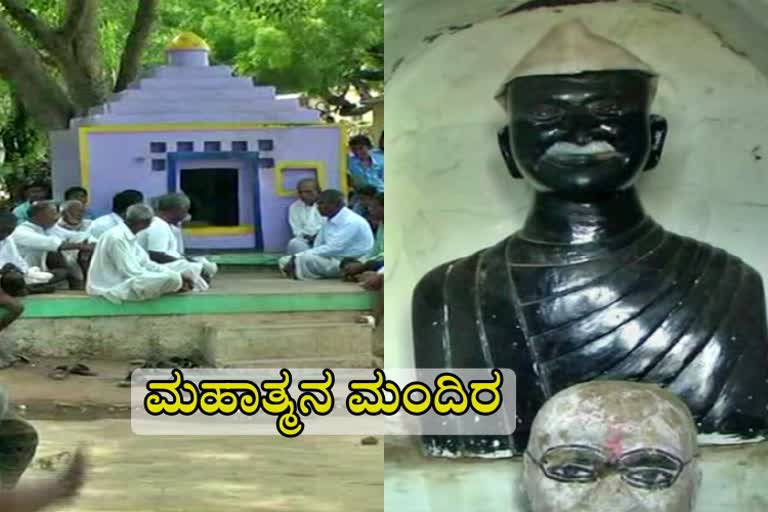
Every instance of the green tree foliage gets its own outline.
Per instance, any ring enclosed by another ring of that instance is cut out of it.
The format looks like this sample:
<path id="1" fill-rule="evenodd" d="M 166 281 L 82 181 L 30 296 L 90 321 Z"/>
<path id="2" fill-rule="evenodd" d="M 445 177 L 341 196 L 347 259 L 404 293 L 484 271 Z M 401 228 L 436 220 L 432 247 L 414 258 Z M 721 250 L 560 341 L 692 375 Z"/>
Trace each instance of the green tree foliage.
<path id="1" fill-rule="evenodd" d="M 6 146 L 6 167 L 44 158 L 46 129 L 62 127 L 70 116 L 82 114 L 103 100 L 111 90 L 121 89 L 140 72 L 164 62 L 167 42 L 180 32 L 193 31 L 205 39 L 211 47 L 213 63 L 231 65 L 240 76 L 253 76 L 256 82 L 275 85 L 281 93 L 302 92 L 319 99 L 328 111 L 349 115 L 363 113 L 366 109 L 345 97 L 353 87 L 364 99 L 383 87 L 383 0 L 0 0 L 0 87 L 0 135 Z M 18 65 L 26 66 L 25 73 L 15 73 Z M 152 28 L 142 38 L 141 29 Z M 132 58 L 137 68 L 134 74 L 131 64 Z"/>

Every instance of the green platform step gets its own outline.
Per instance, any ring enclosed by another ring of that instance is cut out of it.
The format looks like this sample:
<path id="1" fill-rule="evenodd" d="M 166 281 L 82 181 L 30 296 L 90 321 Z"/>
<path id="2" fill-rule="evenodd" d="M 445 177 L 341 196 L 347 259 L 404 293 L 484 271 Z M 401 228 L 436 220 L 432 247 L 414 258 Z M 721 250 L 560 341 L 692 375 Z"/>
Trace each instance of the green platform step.
<path id="1" fill-rule="evenodd" d="M 118 316 L 157 316 L 260 313 L 368 310 L 372 308 L 373 298 L 369 293 L 297 293 L 292 294 L 215 295 L 208 294 L 162 297 L 148 302 L 113 304 L 103 298 L 81 296 L 59 297 L 29 297 L 24 299 L 25 310 L 22 318 L 62 318 Z"/>
<path id="2" fill-rule="evenodd" d="M 232 266 L 253 266 L 276 267 L 278 260 L 282 255 L 278 254 L 261 253 L 231 252 L 233 253 L 206 254 L 205 257 L 211 261 L 219 265 Z"/>
<path id="3" fill-rule="evenodd" d="M 373 295 L 367 292 L 336 292 L 332 291 L 316 292 L 308 290 L 294 293 L 214 293 L 175 295 L 163 297 L 146 302 L 136 303 L 113 304 L 103 298 L 78 295 L 29 296 L 23 299 L 25 307 L 23 318 L 75 318 L 125 316 L 160 316 L 262 313 L 337 311 L 364 311 L 373 308 Z M 224 267 L 226 273 L 254 272 L 259 275 L 266 270 L 276 270 L 277 260 L 282 255 L 241 251 L 204 255 L 209 259 Z"/>

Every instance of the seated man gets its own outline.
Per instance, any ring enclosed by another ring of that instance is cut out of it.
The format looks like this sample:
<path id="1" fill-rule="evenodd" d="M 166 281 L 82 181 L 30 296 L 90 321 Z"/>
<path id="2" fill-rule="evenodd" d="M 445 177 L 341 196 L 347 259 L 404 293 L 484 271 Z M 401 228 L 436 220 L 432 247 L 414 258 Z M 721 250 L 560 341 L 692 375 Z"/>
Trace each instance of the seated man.
<path id="1" fill-rule="evenodd" d="M 89 230 L 91 236 L 98 240 L 105 232 L 114 227 L 123 223 L 123 218 L 127 209 L 132 205 L 142 203 L 144 200 L 143 194 L 136 190 L 129 189 L 116 194 L 113 198 L 112 213 L 95 219 L 91 224 Z"/>
<path id="2" fill-rule="evenodd" d="M 139 234 L 137 238 L 139 243 L 148 253 L 151 260 L 179 272 L 190 272 L 196 276 L 200 276 L 208 283 L 218 271 L 217 265 L 204 258 L 188 258 L 184 256 L 184 249 L 182 232 L 179 226 L 188 216 L 191 203 L 188 197 L 182 193 L 173 193 L 162 196 L 157 199 L 157 213 L 150 226 Z M 208 289 L 198 282 L 198 289 Z"/>
<path id="3" fill-rule="evenodd" d="M 317 202 L 318 210 L 328 220 L 321 229 L 312 248 L 292 256 L 285 256 L 279 260 L 279 266 L 282 272 L 291 278 L 303 280 L 341 277 L 340 263 L 345 258 L 360 258 L 370 252 L 374 242 L 370 226 L 366 220 L 345 206 L 343 194 L 337 190 L 326 190 L 319 194 Z"/>
<path id="4" fill-rule="evenodd" d="M 371 271 L 375 272 L 384 265 L 384 193 L 379 193 L 369 206 L 370 216 L 370 220 L 378 225 L 376 230 L 375 243 L 372 249 L 365 257 L 357 259 L 349 258 L 342 260 L 340 268 L 346 281 L 359 281 L 358 277 L 363 273 Z"/>
<path id="5" fill-rule="evenodd" d="M 84 290 L 84 277 L 82 271 L 77 263 L 68 263 L 61 252 L 70 250 L 81 251 L 87 254 L 93 250 L 93 245 L 85 241 L 70 241 L 53 234 L 51 229 L 55 226 L 59 219 L 58 207 L 54 201 L 40 201 L 31 205 L 28 212 L 30 220 L 21 223 L 13 233 L 13 238 L 20 254 L 29 267 L 34 267 L 54 274 L 56 282 L 62 281 L 62 277 L 68 281 L 71 290 Z"/>
<path id="6" fill-rule="evenodd" d="M 193 276 L 174 271 L 165 266 L 151 261 L 147 253 L 138 243 L 137 234 L 149 227 L 154 217 L 154 211 L 146 204 L 135 204 L 126 211 L 124 221 L 102 235 L 97 245 L 91 262 L 86 290 L 89 295 L 102 296 L 111 302 L 119 304 L 124 301 L 139 301 L 148 300 L 166 294 L 189 291 L 193 288 Z"/>
<path id="7" fill-rule="evenodd" d="M 24 296 L 30 293 L 50 293 L 54 291 L 53 285 L 55 281 L 52 273 L 42 271 L 38 268 L 31 268 L 21 255 L 12 236 L 17 226 L 17 217 L 9 212 L 0 212 L 0 287 L 6 296 L 1 300 L 0 306 L 10 312 L 0 324 L 0 331 L 20 315 L 23 308 L 21 303 L 17 301 L 14 297 Z M 64 280 L 63 276 L 59 282 Z"/>
<path id="8" fill-rule="evenodd" d="M 84 187 L 74 186 L 76 187 L 71 187 L 64 192 L 64 201 L 69 201 L 74 200 L 79 201 L 84 207 L 83 218 L 89 220 L 93 220 L 95 217 L 92 210 L 88 208 L 88 192 Z"/>
<path id="9" fill-rule="evenodd" d="M 4 310 L 0 321 L 0 332 L 20 317 L 24 310 L 23 304 L 16 298 L 17 294 L 12 292 L 25 288 L 24 278 L 22 269 L 26 267 L 26 263 L 19 254 L 11 235 L 16 227 L 17 219 L 15 215 L 9 212 L 1 212 L 0 217 L 0 309 Z M 7 352 L 0 345 L 0 370 L 10 367 L 16 362 L 16 357 Z"/>
<path id="10" fill-rule="evenodd" d="M 85 204 L 79 200 L 71 199 L 62 203 L 60 207 L 61 213 L 61 217 L 56 226 L 67 231 L 84 233 L 88 231 L 92 221 L 86 218 L 86 211 Z"/>
<path id="11" fill-rule="evenodd" d="M 84 219 L 85 207 L 79 200 L 67 200 L 61 206 L 61 217 L 57 224 L 51 228 L 50 233 L 68 242 L 82 242 L 92 244 L 96 244 L 96 239 L 90 235 L 88 230 L 91 222 L 90 220 Z M 76 274 L 76 277 L 84 282 L 92 253 L 72 250 L 62 251 L 68 267 Z"/>
<path id="12" fill-rule="evenodd" d="M 37 181 L 27 184 L 24 188 L 24 197 L 25 201 L 14 208 L 13 213 L 16 216 L 19 223 L 28 220 L 28 210 L 32 203 L 44 200 L 49 198 L 49 189 L 46 183 Z"/>
<path id="13" fill-rule="evenodd" d="M 364 217 L 370 223 L 373 230 L 376 230 L 377 224 L 378 221 L 373 219 L 370 211 L 372 203 L 379 192 L 377 188 L 373 186 L 368 185 L 361 188 L 356 195 L 357 203 L 357 207 L 354 211 Z"/>
<path id="14" fill-rule="evenodd" d="M 317 208 L 316 202 L 320 189 L 317 180 L 310 177 L 299 181 L 297 185 L 297 191 L 299 198 L 289 207 L 289 222 L 293 235 L 287 246 L 287 254 L 292 255 L 310 249 L 324 221 Z"/>

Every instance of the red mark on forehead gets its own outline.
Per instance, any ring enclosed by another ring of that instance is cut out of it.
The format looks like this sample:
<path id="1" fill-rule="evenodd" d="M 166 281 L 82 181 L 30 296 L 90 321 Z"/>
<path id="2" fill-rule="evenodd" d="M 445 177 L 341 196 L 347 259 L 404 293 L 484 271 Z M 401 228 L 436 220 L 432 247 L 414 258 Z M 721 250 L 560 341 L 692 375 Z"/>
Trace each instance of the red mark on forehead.
<path id="1" fill-rule="evenodd" d="M 620 428 L 615 426 L 610 427 L 610 428 L 604 444 L 605 448 L 609 451 L 614 458 L 618 458 L 622 453 L 623 439 L 624 435 Z"/>

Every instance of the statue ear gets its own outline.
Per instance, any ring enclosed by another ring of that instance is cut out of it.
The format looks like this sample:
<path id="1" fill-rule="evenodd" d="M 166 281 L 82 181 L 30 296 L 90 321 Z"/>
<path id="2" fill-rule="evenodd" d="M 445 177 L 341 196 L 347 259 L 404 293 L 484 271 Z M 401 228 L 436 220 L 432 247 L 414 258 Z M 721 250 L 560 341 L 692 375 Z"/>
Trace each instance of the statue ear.
<path id="1" fill-rule="evenodd" d="M 513 157 L 510 145 L 509 130 L 509 126 L 504 126 L 497 134 L 500 150 L 506 164 L 508 170 L 512 177 L 520 179 L 524 178 L 518 169 Z"/>
<path id="2" fill-rule="evenodd" d="M 651 114 L 650 117 L 651 146 L 649 157 L 644 170 L 646 171 L 654 169 L 658 164 L 660 160 L 664 145 L 668 129 L 668 124 L 665 118 L 659 115 Z"/>

